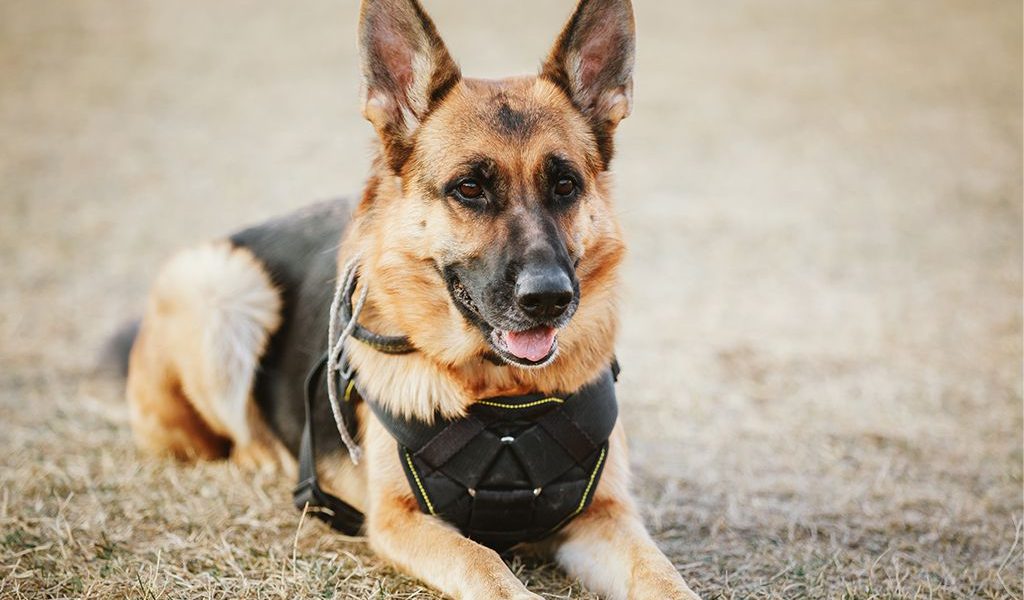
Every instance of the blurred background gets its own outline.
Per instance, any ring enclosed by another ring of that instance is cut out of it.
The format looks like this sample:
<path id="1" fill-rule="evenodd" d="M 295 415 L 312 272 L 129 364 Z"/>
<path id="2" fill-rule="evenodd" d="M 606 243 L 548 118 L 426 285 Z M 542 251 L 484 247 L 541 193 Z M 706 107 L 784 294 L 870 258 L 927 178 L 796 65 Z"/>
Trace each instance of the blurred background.
<path id="1" fill-rule="evenodd" d="M 618 133 L 617 202 L 630 247 L 623 287 L 620 396 L 646 521 L 678 568 L 704 597 L 1021 597 L 1022 449 L 1022 5 L 1015 0 L 733 0 L 718 2 L 636 0 L 638 47 L 634 112 Z M 329 196 L 359 193 L 368 167 L 373 129 L 359 116 L 355 1 L 1 0 L 0 11 L 0 455 L 0 596 L 434 597 L 373 558 L 362 542 L 340 540 L 318 524 L 298 525 L 286 481 L 246 474 L 225 463 L 186 467 L 134 455 L 119 381 L 93 373 L 100 346 L 118 325 L 141 312 L 147 287 L 160 263 L 177 249 Z M 572 7 L 570 0 L 423 0 L 467 76 L 534 73 Z M 590 597 L 548 565 L 515 559 L 513 569 L 550 598 Z"/>

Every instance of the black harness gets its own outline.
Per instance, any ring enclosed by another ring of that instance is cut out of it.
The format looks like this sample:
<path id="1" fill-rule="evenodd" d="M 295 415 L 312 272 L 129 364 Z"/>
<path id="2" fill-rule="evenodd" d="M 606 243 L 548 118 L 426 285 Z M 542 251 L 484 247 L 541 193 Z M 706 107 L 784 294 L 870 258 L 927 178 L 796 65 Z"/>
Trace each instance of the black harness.
<path id="1" fill-rule="evenodd" d="M 355 374 L 337 379 L 337 393 L 346 426 L 354 439 L 357 435 L 356 406 L 363 400 L 398 443 L 399 459 L 421 510 L 451 523 L 469 538 L 500 551 L 520 543 L 538 541 L 556 532 L 589 506 L 607 459 L 608 441 L 617 418 L 618 409 L 614 389 L 619 367 L 615 362 L 595 380 L 572 394 L 558 395 L 534 394 L 483 399 L 469 406 L 465 417 L 454 419 L 435 418 L 432 422 L 398 418 L 359 393 Z M 299 482 L 294 491 L 294 504 L 347 535 L 360 535 L 364 525 L 364 514 L 320 487 L 315 467 L 316 447 L 313 423 L 314 403 L 326 401 L 326 354 L 309 373 L 305 385 L 305 422 L 299 450 Z M 356 325 L 352 336 L 382 352 L 402 355 L 415 349 L 406 337 L 381 336 Z M 350 302 L 344 302 L 343 313 L 350 313 Z"/>
<path id="2" fill-rule="evenodd" d="M 523 542 L 538 541 L 560 529 L 589 505 L 607 457 L 608 441 L 618 415 L 612 369 L 574 394 L 559 397 L 541 394 L 483 399 L 471 405 L 465 417 L 452 420 L 436 419 L 433 425 L 396 418 L 373 401 L 368 404 L 391 435 L 398 441 L 400 459 L 408 481 L 422 511 L 437 516 L 456 526 L 467 537 L 500 551 Z"/>
<path id="3" fill-rule="evenodd" d="M 293 491 L 293 503 L 299 509 L 305 511 L 346 535 L 352 536 L 361 535 L 365 521 L 364 515 L 348 503 L 325 491 L 321 488 L 316 470 L 316 444 L 312 419 L 314 399 L 321 395 L 316 392 L 324 389 L 324 376 L 328 359 L 326 353 L 308 375 L 305 384 L 305 421 L 299 449 L 299 460 L 298 483 Z M 341 406 L 350 435 L 355 438 L 357 434 L 355 405 L 349 392 Z"/>
<path id="4" fill-rule="evenodd" d="M 356 405 L 364 400 L 398 444 L 399 459 L 422 512 L 435 515 L 456 526 L 467 537 L 500 551 L 520 543 L 541 540 L 560 529 L 589 506 L 607 458 L 608 440 L 618 415 L 614 384 L 619 369 L 614 365 L 577 393 L 561 396 L 538 394 L 483 399 L 470 406 L 465 417 L 452 420 L 437 418 L 433 423 L 399 418 L 359 394 L 355 380 L 339 378 L 339 397 L 351 435 L 356 436 Z M 322 395 L 326 357 L 315 366 L 307 381 L 306 418 L 299 455 L 299 483 L 294 492 L 294 504 L 347 535 L 360 535 L 365 517 L 356 508 L 321 489 L 315 469 L 315 442 L 311 420 L 313 400 Z"/>

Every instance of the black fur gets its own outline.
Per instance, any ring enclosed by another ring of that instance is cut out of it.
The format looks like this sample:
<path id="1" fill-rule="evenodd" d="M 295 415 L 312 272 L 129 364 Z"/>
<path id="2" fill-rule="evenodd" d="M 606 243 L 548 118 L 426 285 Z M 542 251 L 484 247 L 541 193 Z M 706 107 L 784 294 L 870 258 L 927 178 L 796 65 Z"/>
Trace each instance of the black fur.
<path id="1" fill-rule="evenodd" d="M 342 234 L 350 219 L 351 208 L 346 200 L 337 200 L 317 204 L 294 213 L 236 233 L 229 238 L 235 246 L 249 250 L 260 260 L 280 292 L 283 303 L 281 326 L 271 339 L 260 363 L 253 390 L 255 400 L 269 426 L 293 455 L 297 457 L 304 423 L 304 385 L 307 375 L 326 350 L 329 309 L 338 274 L 337 253 Z M 313 403 L 318 457 L 344 451 L 326 399 L 326 388 Z"/>
<path id="2" fill-rule="evenodd" d="M 496 123 L 500 131 L 512 136 L 523 138 L 529 136 L 535 124 L 536 118 L 533 114 L 511 108 L 507 103 L 502 102 L 499 107 L 496 114 Z"/>
<path id="3" fill-rule="evenodd" d="M 138 335 L 141 321 L 137 319 L 122 325 L 119 329 L 106 343 L 101 353 L 99 364 L 99 368 L 116 372 L 120 377 L 127 377 L 131 350 Z"/>

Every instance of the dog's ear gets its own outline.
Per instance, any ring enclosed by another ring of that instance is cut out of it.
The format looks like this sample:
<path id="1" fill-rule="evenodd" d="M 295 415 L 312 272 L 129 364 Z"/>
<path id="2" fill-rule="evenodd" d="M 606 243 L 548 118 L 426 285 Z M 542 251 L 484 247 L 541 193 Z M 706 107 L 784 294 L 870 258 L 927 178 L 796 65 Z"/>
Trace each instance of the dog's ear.
<path id="1" fill-rule="evenodd" d="M 459 69 L 449 54 L 434 25 L 417 0 L 363 0 L 360 13 L 359 34 L 363 81 L 363 114 L 374 126 L 384 145 L 390 163 L 397 172 L 410 151 L 412 134 L 425 116 L 461 78 Z"/>
<path id="2" fill-rule="evenodd" d="M 632 79 L 635 49 L 635 24 L 630 0 L 580 0 L 572 16 L 561 32 L 543 67 L 541 76 L 560 86 L 570 97 L 578 108 L 596 125 L 603 127 L 610 134 L 618 123 L 630 113 L 632 106 Z"/>

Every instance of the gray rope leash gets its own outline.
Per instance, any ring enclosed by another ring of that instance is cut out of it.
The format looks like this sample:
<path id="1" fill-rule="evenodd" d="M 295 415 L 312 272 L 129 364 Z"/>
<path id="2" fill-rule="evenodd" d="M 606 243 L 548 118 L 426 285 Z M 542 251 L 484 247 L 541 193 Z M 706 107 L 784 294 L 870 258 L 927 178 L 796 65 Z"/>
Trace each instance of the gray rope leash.
<path id="1" fill-rule="evenodd" d="M 337 392 L 337 376 L 345 364 L 345 342 L 355 328 L 358 317 L 365 303 L 369 287 L 365 282 L 349 319 L 339 334 L 341 306 L 345 298 L 349 296 L 357 280 L 356 276 L 359 266 L 359 255 L 347 262 L 335 290 L 330 310 L 328 330 L 328 345 L 327 384 L 331 410 L 338 430 L 342 440 L 345 445 L 354 464 L 358 465 L 361 458 L 361 449 L 350 434 L 342 414 Z M 351 377 L 351 369 L 346 376 Z"/>

